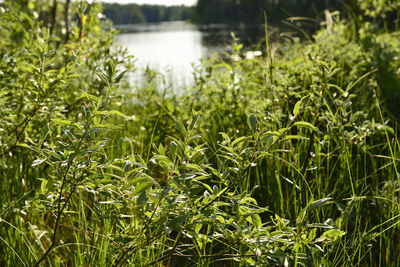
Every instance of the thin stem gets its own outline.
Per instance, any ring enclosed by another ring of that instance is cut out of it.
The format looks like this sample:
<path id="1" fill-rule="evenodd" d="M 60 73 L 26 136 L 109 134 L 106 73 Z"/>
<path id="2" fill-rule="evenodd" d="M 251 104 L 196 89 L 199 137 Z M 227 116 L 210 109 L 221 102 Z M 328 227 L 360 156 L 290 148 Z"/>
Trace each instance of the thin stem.
<path id="1" fill-rule="evenodd" d="M 63 191 L 64 193 L 64 188 L 66 184 L 67 175 L 68 175 L 73 162 L 76 156 L 79 151 L 83 141 L 86 136 L 87 133 L 90 128 L 90 122 L 86 128 L 84 133 L 80 139 L 78 144 L 75 149 L 73 154 L 74 156 L 70 158 L 62 179 L 62 183 L 60 188 L 58 202 L 56 220 L 54 227 L 53 233 L 50 246 L 49 247 L 37 262 L 33 265 L 34 267 L 39 266 L 39 265 L 48 255 L 53 249 L 56 244 L 56 238 L 61 218 L 64 211 L 67 206 L 76 186 L 76 183 L 73 187 L 68 196 L 65 200 L 64 204 L 61 206 Z"/>
<path id="2" fill-rule="evenodd" d="M 65 12 L 65 18 L 64 16 L 65 22 L 66 31 L 65 36 L 65 43 L 68 43 L 69 39 L 70 30 L 69 25 L 69 12 L 70 0 L 66 0 L 64 14 Z"/>
<path id="3" fill-rule="evenodd" d="M 55 25 L 56 21 L 57 9 L 57 4 L 58 6 L 57 0 L 54 0 L 53 3 L 52 9 L 52 13 L 50 29 L 50 35 L 52 35 Z"/>

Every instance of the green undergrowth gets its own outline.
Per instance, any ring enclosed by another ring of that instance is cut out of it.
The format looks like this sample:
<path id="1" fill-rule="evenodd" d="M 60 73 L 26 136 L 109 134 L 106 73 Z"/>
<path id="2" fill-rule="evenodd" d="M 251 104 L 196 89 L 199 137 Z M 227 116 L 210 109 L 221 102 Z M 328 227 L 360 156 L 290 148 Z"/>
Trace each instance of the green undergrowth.
<path id="1" fill-rule="evenodd" d="M 134 71 L 134 62 L 122 49 L 112 46 L 114 33 L 108 23 L 100 20 L 101 7 L 96 4 L 61 2 L 54 10 L 52 2 L 22 1 L 5 1 L 0 14 L 0 155 L 0 264 L 7 266 L 331 266 L 395 266 L 400 262 L 399 231 L 399 175 L 400 146 L 398 138 L 399 70 L 400 39 L 398 32 L 385 29 L 376 13 L 372 19 L 341 19 L 339 13 L 327 13 L 319 31 L 307 42 L 266 43 L 265 56 L 250 58 L 238 40 L 233 40 L 232 53 L 204 60 L 195 70 L 193 86 L 178 94 L 159 91 L 158 74 L 148 69 L 144 83 L 133 84 L 123 79 L 125 71 Z"/>

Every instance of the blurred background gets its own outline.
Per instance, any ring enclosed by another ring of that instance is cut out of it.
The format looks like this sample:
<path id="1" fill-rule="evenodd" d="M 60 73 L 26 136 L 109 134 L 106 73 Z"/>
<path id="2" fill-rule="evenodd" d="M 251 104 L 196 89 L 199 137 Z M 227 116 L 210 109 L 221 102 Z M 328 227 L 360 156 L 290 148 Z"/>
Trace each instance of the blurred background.
<path id="1" fill-rule="evenodd" d="M 142 68 L 148 67 L 163 74 L 168 81 L 173 81 L 179 87 L 190 85 L 193 81 L 192 73 L 194 65 L 198 64 L 201 58 L 217 53 L 227 52 L 231 49 L 232 38 L 231 33 L 235 34 L 239 41 L 244 44 L 245 50 L 262 50 L 265 37 L 265 24 L 264 11 L 268 17 L 269 37 L 277 41 L 283 38 L 293 41 L 300 39 L 307 39 L 316 30 L 320 27 L 320 23 L 325 20 L 323 10 L 340 10 L 351 6 L 351 0 L 346 5 L 340 0 L 288 0 L 284 1 L 274 0 L 138 0 L 103 1 L 105 19 L 109 18 L 120 32 L 117 38 L 117 42 L 127 47 L 129 53 L 136 57 L 138 66 Z M 138 71 L 136 78 L 140 76 Z"/>

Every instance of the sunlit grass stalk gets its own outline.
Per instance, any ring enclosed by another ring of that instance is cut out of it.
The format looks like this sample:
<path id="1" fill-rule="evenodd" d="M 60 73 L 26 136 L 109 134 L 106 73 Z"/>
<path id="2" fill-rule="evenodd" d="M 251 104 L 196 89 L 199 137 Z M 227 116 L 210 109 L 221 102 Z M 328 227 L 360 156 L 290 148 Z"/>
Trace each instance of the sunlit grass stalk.
<path id="1" fill-rule="evenodd" d="M 265 34 L 266 50 L 267 58 L 269 63 L 268 65 L 269 73 L 269 77 L 271 85 L 274 85 L 273 68 L 273 61 L 272 56 L 271 49 L 269 41 L 268 28 L 267 18 L 267 14 L 264 10 L 264 28 Z"/>

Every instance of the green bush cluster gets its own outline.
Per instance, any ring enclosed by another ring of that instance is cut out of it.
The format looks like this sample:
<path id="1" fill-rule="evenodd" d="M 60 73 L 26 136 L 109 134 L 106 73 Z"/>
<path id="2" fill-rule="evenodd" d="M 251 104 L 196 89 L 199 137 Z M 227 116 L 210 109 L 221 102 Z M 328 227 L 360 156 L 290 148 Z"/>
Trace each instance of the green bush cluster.
<path id="1" fill-rule="evenodd" d="M 133 60 L 112 44 L 114 32 L 108 23 L 100 21 L 101 6 L 82 2 L 5 1 L 0 14 L 0 143 L 1 200 L 0 217 L 0 264 L 8 266 L 83 266 L 261 266 L 278 265 L 334 266 L 395 265 L 399 260 L 399 148 L 396 112 L 400 63 L 398 59 L 400 48 L 398 33 L 386 31 L 372 22 L 341 20 L 338 13 L 326 13 L 326 20 L 310 42 L 267 43 L 263 57 L 252 56 L 234 39 L 231 53 L 205 60 L 194 71 L 195 85 L 177 94 L 159 91 L 157 73 L 147 69 L 145 83 L 129 84 L 122 76 L 133 69 Z"/>

